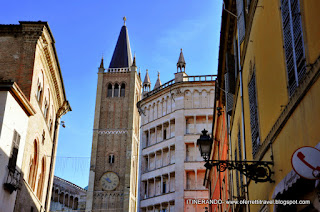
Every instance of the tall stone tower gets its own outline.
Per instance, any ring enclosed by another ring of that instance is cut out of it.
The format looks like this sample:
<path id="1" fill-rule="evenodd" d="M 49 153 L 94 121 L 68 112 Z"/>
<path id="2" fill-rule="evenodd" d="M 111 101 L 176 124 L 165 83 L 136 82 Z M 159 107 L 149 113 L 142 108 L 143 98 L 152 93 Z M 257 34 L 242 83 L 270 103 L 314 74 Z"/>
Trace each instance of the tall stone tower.
<path id="1" fill-rule="evenodd" d="M 132 61 L 132 57 L 127 28 L 124 21 L 108 70 L 105 70 L 102 58 L 98 73 L 98 79 L 96 100 L 91 160 L 89 182 L 87 199 L 86 204 L 86 211 L 95 211 L 99 212 L 104 211 L 121 211 L 125 212 L 132 211 L 136 211 L 136 207 L 138 168 L 139 132 L 140 120 L 138 111 L 136 105 L 141 96 L 141 80 L 137 72 L 137 68 L 135 62 L 135 56 Z"/>

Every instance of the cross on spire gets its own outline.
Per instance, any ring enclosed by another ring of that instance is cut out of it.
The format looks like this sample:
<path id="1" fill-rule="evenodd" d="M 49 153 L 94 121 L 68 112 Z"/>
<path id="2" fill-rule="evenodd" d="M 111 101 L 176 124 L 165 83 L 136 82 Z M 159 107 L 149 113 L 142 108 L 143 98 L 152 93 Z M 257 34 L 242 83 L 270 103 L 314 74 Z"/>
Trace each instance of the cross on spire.
<path id="1" fill-rule="evenodd" d="M 126 25 L 126 19 L 127 21 L 126 16 L 123 17 L 124 25 Z"/>

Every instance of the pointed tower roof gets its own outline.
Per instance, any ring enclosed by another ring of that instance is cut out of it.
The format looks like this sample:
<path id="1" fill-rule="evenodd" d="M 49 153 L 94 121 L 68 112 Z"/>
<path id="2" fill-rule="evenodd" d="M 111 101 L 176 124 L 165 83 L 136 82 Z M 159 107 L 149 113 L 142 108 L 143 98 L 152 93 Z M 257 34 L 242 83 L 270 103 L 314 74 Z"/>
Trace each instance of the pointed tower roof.
<path id="1" fill-rule="evenodd" d="M 103 73 L 105 69 L 104 66 L 103 55 L 101 59 L 100 67 L 98 68 L 99 72 L 102 72 Z"/>
<path id="2" fill-rule="evenodd" d="M 160 72 L 158 72 L 158 78 L 155 84 L 154 89 L 155 89 L 161 86 L 162 84 L 160 78 Z"/>
<path id="3" fill-rule="evenodd" d="M 100 66 L 100 68 L 104 68 L 103 56 L 102 55 Z"/>
<path id="4" fill-rule="evenodd" d="M 150 85 L 151 83 L 150 78 L 148 73 L 148 69 L 147 68 L 145 78 L 143 84 L 144 85 Z"/>
<path id="5" fill-rule="evenodd" d="M 132 63 L 132 57 L 129 39 L 127 27 L 126 28 L 125 22 L 121 29 L 116 46 L 110 63 L 109 68 L 124 68 L 131 67 Z M 125 20 L 126 20 L 124 16 L 124 22 Z"/>
<path id="6" fill-rule="evenodd" d="M 134 54 L 132 66 L 136 67 L 136 57 L 134 52 Z"/>
<path id="7" fill-rule="evenodd" d="M 179 58 L 177 64 L 177 69 L 180 68 L 181 72 L 183 67 L 185 72 L 185 67 L 186 65 L 182 50 L 182 48 L 179 50 L 181 50 Z"/>

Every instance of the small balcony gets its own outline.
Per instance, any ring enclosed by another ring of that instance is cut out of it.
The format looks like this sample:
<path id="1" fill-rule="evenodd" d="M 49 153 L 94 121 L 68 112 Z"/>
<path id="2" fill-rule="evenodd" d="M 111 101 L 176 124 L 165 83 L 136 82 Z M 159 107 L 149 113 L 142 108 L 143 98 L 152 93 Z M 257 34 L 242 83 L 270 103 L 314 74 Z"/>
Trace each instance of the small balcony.
<path id="1" fill-rule="evenodd" d="M 13 193 L 13 191 L 15 191 L 20 188 L 19 180 L 20 178 L 21 172 L 20 172 L 14 167 L 9 167 L 8 165 L 8 172 L 9 170 L 6 181 L 4 184 L 4 189 L 11 193 Z"/>

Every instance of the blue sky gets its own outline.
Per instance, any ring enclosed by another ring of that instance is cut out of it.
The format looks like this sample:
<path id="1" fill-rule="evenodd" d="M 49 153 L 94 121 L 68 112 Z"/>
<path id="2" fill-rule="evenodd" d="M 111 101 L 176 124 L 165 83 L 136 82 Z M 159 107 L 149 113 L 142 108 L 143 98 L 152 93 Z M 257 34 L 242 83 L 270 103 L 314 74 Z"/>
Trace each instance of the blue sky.
<path id="1" fill-rule="evenodd" d="M 73 0 L 35 1 L 31 0 L 25 1 L 19 0 L 17 1 L 4 1 L 0 8 L 0 24 L 18 24 L 18 21 L 48 21 L 50 27 L 55 38 L 57 51 L 65 86 L 67 98 L 71 105 L 73 111 L 62 117 L 67 127 L 60 130 L 55 175 L 70 181 L 82 187 L 88 185 L 93 123 L 97 77 L 97 70 L 103 53 L 106 67 L 109 65 L 123 21 L 123 16 L 127 17 L 126 25 L 128 29 L 132 53 L 136 54 L 137 67 L 141 68 L 142 78 L 148 68 L 153 87 L 159 70 L 162 83 L 173 79 L 180 50 L 182 47 L 186 63 L 186 74 L 191 75 L 217 74 L 218 53 L 222 4 L 222 0 L 204 0 L 200 1 L 182 0 L 164 0 L 160 1 L 144 0 L 99 0 L 85 1 Z"/>

